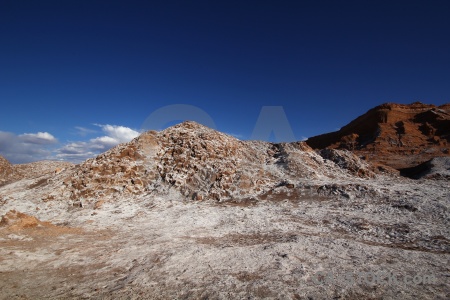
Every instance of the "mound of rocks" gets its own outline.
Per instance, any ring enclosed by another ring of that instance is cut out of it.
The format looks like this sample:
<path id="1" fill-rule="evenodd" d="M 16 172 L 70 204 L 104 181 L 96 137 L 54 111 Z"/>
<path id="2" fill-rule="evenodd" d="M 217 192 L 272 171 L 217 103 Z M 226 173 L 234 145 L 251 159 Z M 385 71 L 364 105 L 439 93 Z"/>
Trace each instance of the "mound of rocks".
<path id="1" fill-rule="evenodd" d="M 198 200 L 209 199 L 222 200 L 246 198 L 262 195 L 286 183 L 293 185 L 301 179 L 317 179 L 341 177 L 371 178 L 375 176 L 369 164 L 347 151 L 334 150 L 317 153 L 304 142 L 274 144 L 260 141 L 243 141 L 193 122 L 188 121 L 159 132 L 153 131 L 145 132 L 131 142 L 119 145 L 95 158 L 86 161 L 69 172 L 65 172 L 53 179 L 58 188 L 54 188 L 48 199 L 69 198 L 77 205 L 83 206 L 94 202 L 88 199 L 113 199 L 123 194 L 166 194 L 174 190 L 187 199 Z"/>

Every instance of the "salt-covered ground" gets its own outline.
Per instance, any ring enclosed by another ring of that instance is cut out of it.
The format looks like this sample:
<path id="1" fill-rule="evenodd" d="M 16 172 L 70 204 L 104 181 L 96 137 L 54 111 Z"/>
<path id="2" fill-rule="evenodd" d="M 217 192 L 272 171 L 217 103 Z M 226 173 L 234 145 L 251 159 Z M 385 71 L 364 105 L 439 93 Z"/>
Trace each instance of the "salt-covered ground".
<path id="1" fill-rule="evenodd" d="M 260 198 L 224 202 L 183 200 L 177 191 L 170 191 L 165 195 L 130 195 L 97 203 L 96 207 L 79 207 L 71 201 L 44 200 L 39 196 L 39 188 L 29 188 L 43 179 L 23 180 L 0 188 L 0 216 L 14 210 L 27 214 L 4 222 L 0 228 L 0 299 L 267 299 L 448 299 L 450 295 L 450 213 L 450 190 L 448 181 L 412 180 L 379 177 L 375 179 L 333 180 L 299 180 L 293 188 L 282 186 Z M 27 216 L 34 216 L 43 222 L 30 221 Z"/>

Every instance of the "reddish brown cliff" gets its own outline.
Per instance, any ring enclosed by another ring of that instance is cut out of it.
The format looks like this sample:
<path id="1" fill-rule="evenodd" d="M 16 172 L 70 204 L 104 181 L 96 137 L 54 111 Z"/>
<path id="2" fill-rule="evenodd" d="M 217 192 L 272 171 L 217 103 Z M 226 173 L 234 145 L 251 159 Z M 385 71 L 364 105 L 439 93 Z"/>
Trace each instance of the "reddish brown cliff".
<path id="1" fill-rule="evenodd" d="M 371 161 L 384 164 L 399 169 L 413 167 L 435 157 L 450 156 L 450 104 L 438 106 L 416 102 L 409 105 L 387 103 L 376 107 L 351 122 L 338 131 L 317 136 L 308 139 L 307 144 L 316 149 L 330 148 L 335 149 L 347 149 Z"/>

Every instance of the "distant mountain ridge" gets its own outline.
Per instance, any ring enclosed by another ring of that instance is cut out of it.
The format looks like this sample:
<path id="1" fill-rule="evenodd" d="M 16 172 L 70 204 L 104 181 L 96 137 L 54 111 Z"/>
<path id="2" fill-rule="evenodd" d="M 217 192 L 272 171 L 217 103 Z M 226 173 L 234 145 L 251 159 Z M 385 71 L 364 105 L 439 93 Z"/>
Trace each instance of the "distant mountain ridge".
<path id="1" fill-rule="evenodd" d="M 450 156 L 450 103 L 438 106 L 416 102 L 408 105 L 391 103 L 383 104 L 372 109 L 349 123 L 338 131 L 324 134 L 309 138 L 306 143 L 314 149 L 346 149 L 367 160 L 383 164 L 398 169 L 408 168 L 416 166 L 435 157 Z"/>

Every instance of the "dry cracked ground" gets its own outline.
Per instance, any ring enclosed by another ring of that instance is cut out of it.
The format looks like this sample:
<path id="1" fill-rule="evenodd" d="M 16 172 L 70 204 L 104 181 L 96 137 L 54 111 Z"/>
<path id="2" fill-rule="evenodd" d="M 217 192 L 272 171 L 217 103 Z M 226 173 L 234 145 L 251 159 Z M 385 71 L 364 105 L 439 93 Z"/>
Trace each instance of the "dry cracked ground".
<path id="1" fill-rule="evenodd" d="M 170 190 L 164 196 L 138 195 L 98 203 L 93 207 L 77 207 L 62 201 L 44 201 L 26 194 L 27 187 L 37 183 L 38 179 L 26 179 L 0 187 L 0 213 L 4 216 L 0 229 L 0 299 L 450 299 L 450 249 L 449 208 L 450 190 L 448 181 L 419 180 L 379 178 L 325 184 L 311 180 L 300 182 L 294 187 L 282 186 L 259 198 L 221 202 L 213 200 L 201 201 L 186 201 Z"/>

